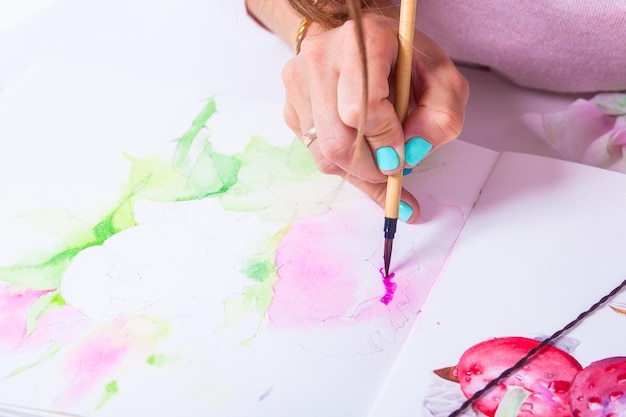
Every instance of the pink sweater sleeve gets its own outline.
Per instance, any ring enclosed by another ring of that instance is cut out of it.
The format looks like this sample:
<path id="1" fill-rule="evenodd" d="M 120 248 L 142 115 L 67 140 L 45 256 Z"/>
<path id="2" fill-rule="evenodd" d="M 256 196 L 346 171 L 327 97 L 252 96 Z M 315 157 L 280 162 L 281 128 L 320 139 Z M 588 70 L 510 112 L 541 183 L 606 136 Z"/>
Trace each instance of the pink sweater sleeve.
<path id="1" fill-rule="evenodd" d="M 622 0 L 501 0 L 497 1 L 465 0 L 419 0 L 416 21 L 417 28 L 439 43 L 449 56 L 458 62 L 482 65 L 517 84 L 532 88 L 563 92 L 626 91 L 626 1 Z"/>

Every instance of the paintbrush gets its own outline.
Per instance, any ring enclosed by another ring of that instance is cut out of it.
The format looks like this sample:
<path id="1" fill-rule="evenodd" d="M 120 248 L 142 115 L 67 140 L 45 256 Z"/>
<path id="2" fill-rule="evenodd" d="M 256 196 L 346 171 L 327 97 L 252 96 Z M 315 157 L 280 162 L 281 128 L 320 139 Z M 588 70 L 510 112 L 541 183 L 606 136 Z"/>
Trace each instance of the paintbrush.
<path id="1" fill-rule="evenodd" d="M 79 417 L 78 415 L 39 409 L 32 408 L 0 403 L 0 417 Z"/>
<path id="2" fill-rule="evenodd" d="M 405 120 L 408 110 L 411 76 L 416 4 L 416 0 L 401 0 L 398 38 L 399 44 L 398 57 L 396 67 L 395 99 L 394 106 L 397 115 L 401 122 Z M 396 174 L 389 176 L 387 183 L 384 216 L 384 263 L 385 277 L 389 277 L 389 270 L 399 210 L 402 187 L 402 170 Z"/>

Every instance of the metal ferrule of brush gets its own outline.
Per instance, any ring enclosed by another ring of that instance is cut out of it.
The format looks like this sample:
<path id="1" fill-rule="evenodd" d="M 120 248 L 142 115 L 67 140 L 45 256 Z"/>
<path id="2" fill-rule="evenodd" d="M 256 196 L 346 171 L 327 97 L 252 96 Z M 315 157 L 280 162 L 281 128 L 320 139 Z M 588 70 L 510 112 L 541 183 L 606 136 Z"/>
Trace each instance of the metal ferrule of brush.
<path id="1" fill-rule="evenodd" d="M 396 233 L 397 219 L 385 217 L 384 220 L 384 238 L 387 239 L 393 239 Z"/>

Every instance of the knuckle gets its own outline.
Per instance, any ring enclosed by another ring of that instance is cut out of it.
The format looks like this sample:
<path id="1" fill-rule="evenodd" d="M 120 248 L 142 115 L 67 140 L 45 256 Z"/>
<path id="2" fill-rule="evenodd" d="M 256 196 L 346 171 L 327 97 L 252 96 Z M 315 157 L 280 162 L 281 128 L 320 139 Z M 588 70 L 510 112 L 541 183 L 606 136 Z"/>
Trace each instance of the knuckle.
<path id="1" fill-rule="evenodd" d="M 390 104 L 388 109 L 383 105 L 383 101 L 388 99 L 381 99 L 370 94 L 365 104 L 357 100 L 339 104 L 338 113 L 340 118 L 344 124 L 353 128 L 357 128 L 362 118 L 366 115 L 366 121 L 367 129 L 372 131 L 379 132 L 388 130 L 393 123 L 395 113 L 391 113 L 387 110 L 393 110 Z"/>
<path id="2" fill-rule="evenodd" d="M 449 103 L 451 104 L 443 108 L 431 109 L 431 120 L 434 126 L 438 129 L 441 142 L 445 143 L 455 139 L 461 134 L 464 122 L 465 107 L 469 97 L 469 84 L 466 78 L 451 63 L 451 65 L 445 76 L 445 82 L 450 86 L 451 94 Z"/>
<path id="3" fill-rule="evenodd" d="M 339 117 L 344 124 L 351 127 L 356 128 L 358 125 L 364 112 L 364 110 L 361 101 L 356 100 L 352 101 L 339 103 L 338 109 L 338 113 Z M 367 113 L 370 114 L 369 109 L 367 109 Z"/>
<path id="4" fill-rule="evenodd" d="M 435 125 L 439 128 L 441 135 L 442 140 L 444 143 L 456 139 L 460 134 L 462 130 L 463 124 L 463 119 L 461 115 L 455 114 L 448 112 L 436 112 L 433 116 L 433 121 Z"/>
<path id="5" fill-rule="evenodd" d="M 315 161 L 315 164 L 318 170 L 322 173 L 332 175 L 338 175 L 340 171 L 340 169 L 333 163 L 329 160 L 324 158 L 325 159 L 320 159 Z"/>
<path id="6" fill-rule="evenodd" d="M 340 164 L 345 162 L 346 147 L 339 145 L 337 141 L 330 141 L 330 143 L 327 142 L 322 145 L 322 152 L 325 157 L 326 158 L 336 164 Z"/>

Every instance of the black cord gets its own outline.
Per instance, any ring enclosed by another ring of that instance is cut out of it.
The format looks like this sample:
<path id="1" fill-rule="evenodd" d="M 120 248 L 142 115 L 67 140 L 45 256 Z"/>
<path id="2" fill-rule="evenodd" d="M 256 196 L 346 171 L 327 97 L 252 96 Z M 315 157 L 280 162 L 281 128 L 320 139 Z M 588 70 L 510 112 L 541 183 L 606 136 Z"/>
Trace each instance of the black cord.
<path id="1" fill-rule="evenodd" d="M 527 354 L 511 367 L 502 372 L 498 377 L 491 381 L 482 389 L 475 393 L 461 405 L 458 409 L 451 413 L 448 417 L 457 417 L 473 403 L 479 399 L 502 380 L 508 377 L 516 371 L 523 367 L 531 357 L 544 347 L 550 344 L 566 332 L 575 326 L 600 307 L 619 292 L 626 286 L 626 279 L 622 283 L 594 304 L 587 310 L 582 313 L 575 319 L 543 341 L 534 348 L 530 350 Z"/>

